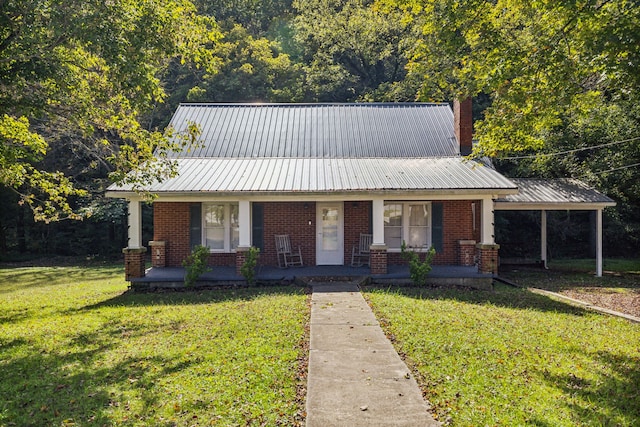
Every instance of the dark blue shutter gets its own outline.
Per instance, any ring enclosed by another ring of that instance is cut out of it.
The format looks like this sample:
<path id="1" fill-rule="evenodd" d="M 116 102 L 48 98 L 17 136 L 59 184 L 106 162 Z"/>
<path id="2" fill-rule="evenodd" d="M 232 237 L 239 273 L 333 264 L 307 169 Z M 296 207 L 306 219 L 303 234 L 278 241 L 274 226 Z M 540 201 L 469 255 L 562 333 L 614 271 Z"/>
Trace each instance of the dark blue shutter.
<path id="1" fill-rule="evenodd" d="M 252 246 L 259 248 L 262 253 L 264 250 L 264 205 L 260 203 L 252 203 Z"/>
<path id="2" fill-rule="evenodd" d="M 202 210 L 201 203 L 194 203 L 190 205 L 190 246 L 192 249 L 197 245 L 202 245 Z"/>
<path id="3" fill-rule="evenodd" d="M 432 244 L 436 251 L 436 252 L 441 253 L 443 250 L 443 204 L 440 202 L 432 202 Z"/>

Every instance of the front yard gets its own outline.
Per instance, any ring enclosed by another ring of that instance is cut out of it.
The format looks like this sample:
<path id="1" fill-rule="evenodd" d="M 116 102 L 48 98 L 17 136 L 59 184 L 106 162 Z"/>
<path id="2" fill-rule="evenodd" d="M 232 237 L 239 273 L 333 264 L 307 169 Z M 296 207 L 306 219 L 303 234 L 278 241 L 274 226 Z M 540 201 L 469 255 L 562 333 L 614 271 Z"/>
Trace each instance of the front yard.
<path id="1" fill-rule="evenodd" d="M 304 417 L 305 364 L 307 349 L 305 326 L 308 322 L 309 304 L 304 290 L 297 287 L 259 287 L 233 290 L 144 294 L 126 292 L 122 267 L 90 267 L 0 268 L 0 426 L 41 425 L 66 426 L 104 426 L 303 425 Z M 521 289 L 504 286 L 491 291 L 405 287 L 368 288 L 363 292 L 400 353 L 406 357 L 439 419 L 447 425 L 635 426 L 640 418 L 640 325 L 578 308 Z M 528 285 L 558 291 L 600 284 L 601 289 L 613 287 L 636 293 L 636 276 L 610 274 L 605 278 L 596 280 L 583 272 L 559 273 L 553 272 L 531 272 L 519 277 Z"/>
<path id="2" fill-rule="evenodd" d="M 299 425 L 304 416 L 304 390 L 307 378 L 299 378 L 301 359 L 306 358 L 304 327 L 309 313 L 307 297 L 302 289 L 294 287 L 240 289 L 236 290 L 155 294 L 127 293 L 121 267 L 44 267 L 35 268 L 0 269 L 0 426 L 40 425 L 56 426 L 151 425 L 155 426 L 194 425 Z"/>
<path id="3" fill-rule="evenodd" d="M 637 426 L 640 420 L 640 325 L 618 318 L 580 309 L 521 289 L 505 286 L 489 291 L 405 288 L 370 289 L 365 294 L 395 346 L 412 366 L 428 400 L 433 404 L 438 418 L 449 426 L 514 426 L 518 425 L 563 426 L 589 425 L 596 426 Z"/>

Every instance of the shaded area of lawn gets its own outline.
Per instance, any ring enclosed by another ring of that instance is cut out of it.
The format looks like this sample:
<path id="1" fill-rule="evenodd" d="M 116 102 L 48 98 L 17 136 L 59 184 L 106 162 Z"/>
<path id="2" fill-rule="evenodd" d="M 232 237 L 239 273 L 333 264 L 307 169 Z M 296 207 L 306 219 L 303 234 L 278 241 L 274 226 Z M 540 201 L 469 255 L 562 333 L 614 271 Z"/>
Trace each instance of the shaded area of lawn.
<path id="1" fill-rule="evenodd" d="M 640 317 L 640 260 L 632 260 L 612 259 L 605 261 L 603 277 L 595 277 L 593 269 L 593 260 L 562 260 L 551 262 L 549 270 L 536 269 L 519 267 L 505 268 L 501 271 L 500 276 L 520 285 L 518 286 L 537 288 L 555 292 L 608 309 L 625 313 L 633 316 Z"/>
<path id="2" fill-rule="evenodd" d="M 300 425 L 303 421 L 303 405 L 298 396 L 300 359 L 304 357 L 304 327 L 309 315 L 307 295 L 298 287 L 248 288 L 235 290 L 145 294 L 127 293 L 121 267 L 59 268 L 0 269 L 0 368 L 3 372 L 0 387 L 0 425 Z"/>
<path id="3" fill-rule="evenodd" d="M 428 400 L 433 404 L 440 420 L 452 425 L 527 425 L 550 426 L 599 425 L 634 426 L 640 418 L 640 327 L 620 319 L 582 310 L 521 289 L 499 286 L 493 291 L 405 288 L 369 289 L 366 296 L 394 344 L 414 368 Z"/>

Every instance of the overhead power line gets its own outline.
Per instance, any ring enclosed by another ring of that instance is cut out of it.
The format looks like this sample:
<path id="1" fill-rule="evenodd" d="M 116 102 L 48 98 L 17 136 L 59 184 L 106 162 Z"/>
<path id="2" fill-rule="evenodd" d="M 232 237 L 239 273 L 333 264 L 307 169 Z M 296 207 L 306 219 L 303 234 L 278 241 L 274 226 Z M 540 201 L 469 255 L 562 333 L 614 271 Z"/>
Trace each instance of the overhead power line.
<path id="1" fill-rule="evenodd" d="M 536 155 L 516 156 L 502 158 L 499 160 L 509 160 L 530 159 L 534 159 L 543 156 L 555 156 L 573 153 L 601 148 L 615 145 L 635 141 L 640 140 L 640 136 L 624 140 L 607 143 L 593 146 L 575 149 L 552 153 L 541 153 Z"/>
<path id="2" fill-rule="evenodd" d="M 606 173 L 630 168 L 640 166 L 640 163 L 635 163 L 633 164 L 627 165 L 615 168 L 613 168 L 601 171 L 595 172 L 591 174 L 585 174 L 579 177 L 582 178 L 592 175 L 598 175 Z"/>

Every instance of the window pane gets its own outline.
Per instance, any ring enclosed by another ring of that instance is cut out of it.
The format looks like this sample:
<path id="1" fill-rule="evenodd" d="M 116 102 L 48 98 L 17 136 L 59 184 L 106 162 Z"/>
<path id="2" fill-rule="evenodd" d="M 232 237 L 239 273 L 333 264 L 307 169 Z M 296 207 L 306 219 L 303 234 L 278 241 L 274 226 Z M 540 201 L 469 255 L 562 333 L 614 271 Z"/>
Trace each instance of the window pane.
<path id="1" fill-rule="evenodd" d="M 426 247 L 428 244 L 428 227 L 410 227 L 409 230 L 408 246 L 417 248 L 422 247 Z"/>
<path id="2" fill-rule="evenodd" d="M 402 204 L 386 204 L 384 207 L 384 218 L 385 226 L 402 226 Z"/>
<path id="3" fill-rule="evenodd" d="M 412 247 L 419 248 L 428 246 L 428 237 L 429 223 L 428 212 L 429 204 L 413 204 L 409 206 L 409 226 L 407 244 Z"/>
<path id="4" fill-rule="evenodd" d="M 239 204 L 231 204 L 230 207 L 230 225 L 233 229 L 233 227 L 238 227 L 239 223 Z"/>
<path id="5" fill-rule="evenodd" d="M 389 227 L 385 226 L 384 231 L 384 237 L 385 243 L 388 248 L 400 248 L 402 241 L 401 233 L 402 229 L 401 227 Z"/>
<path id="6" fill-rule="evenodd" d="M 213 227 L 206 229 L 206 244 L 210 249 L 217 250 L 224 250 L 224 227 Z"/>
<path id="7" fill-rule="evenodd" d="M 230 234 L 230 249 L 232 250 L 237 248 L 239 244 L 239 204 L 230 204 L 230 226 L 229 230 Z"/>
<path id="8" fill-rule="evenodd" d="M 428 226 L 428 206 L 424 204 L 418 205 L 409 205 L 409 226 Z"/>
<path id="9" fill-rule="evenodd" d="M 205 206 L 205 227 L 210 227 L 215 226 L 224 227 L 224 205 L 219 205 L 209 204 Z"/>
<path id="10" fill-rule="evenodd" d="M 239 228 L 236 227 L 231 229 L 231 248 L 232 250 L 237 248 L 239 244 Z"/>

